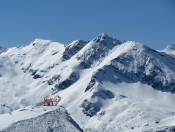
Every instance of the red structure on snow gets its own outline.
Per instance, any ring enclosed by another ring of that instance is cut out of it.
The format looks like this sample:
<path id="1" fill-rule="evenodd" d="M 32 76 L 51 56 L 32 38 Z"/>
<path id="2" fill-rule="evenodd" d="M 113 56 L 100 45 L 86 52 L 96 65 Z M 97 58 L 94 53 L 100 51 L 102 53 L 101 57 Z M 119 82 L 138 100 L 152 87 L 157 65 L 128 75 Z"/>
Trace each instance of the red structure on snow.
<path id="1" fill-rule="evenodd" d="M 48 97 L 47 95 L 44 99 L 44 101 L 37 103 L 36 106 L 55 106 L 60 102 L 61 98 L 61 97 L 57 95 L 58 96 L 56 96 L 52 98 L 48 98 Z"/>

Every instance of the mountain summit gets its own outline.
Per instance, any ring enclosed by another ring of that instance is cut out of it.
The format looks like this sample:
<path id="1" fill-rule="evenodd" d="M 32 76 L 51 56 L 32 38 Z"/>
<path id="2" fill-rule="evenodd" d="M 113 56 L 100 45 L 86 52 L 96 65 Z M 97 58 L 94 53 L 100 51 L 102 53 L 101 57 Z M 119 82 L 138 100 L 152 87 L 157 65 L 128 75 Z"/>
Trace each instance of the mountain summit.
<path id="1" fill-rule="evenodd" d="M 76 40 L 67 45 L 48 40 L 36 39 L 28 45 L 9 49 L 0 54 L 0 117 L 0 131 L 10 131 L 28 130 L 32 129 L 36 131 L 64 130 L 69 131 L 103 132 L 116 131 L 120 132 L 127 131 L 174 131 L 175 129 L 175 78 L 175 57 L 168 52 L 171 48 L 171 53 L 174 53 L 172 44 L 166 51 L 157 51 L 139 43 L 134 41 L 129 41 L 123 42 L 104 33 L 89 41 Z M 42 106 L 36 107 L 37 103 L 43 100 L 46 96 L 51 98 L 59 95 L 61 100 L 57 106 Z M 33 121 L 42 125 L 38 127 L 30 122 Z"/>
<path id="2" fill-rule="evenodd" d="M 165 48 L 168 50 L 174 50 L 175 52 L 175 43 L 173 43 L 169 45 Z"/>
<path id="3" fill-rule="evenodd" d="M 173 44 L 167 45 L 167 47 L 162 51 L 167 53 L 170 54 L 175 55 L 175 43 L 171 43 Z"/>

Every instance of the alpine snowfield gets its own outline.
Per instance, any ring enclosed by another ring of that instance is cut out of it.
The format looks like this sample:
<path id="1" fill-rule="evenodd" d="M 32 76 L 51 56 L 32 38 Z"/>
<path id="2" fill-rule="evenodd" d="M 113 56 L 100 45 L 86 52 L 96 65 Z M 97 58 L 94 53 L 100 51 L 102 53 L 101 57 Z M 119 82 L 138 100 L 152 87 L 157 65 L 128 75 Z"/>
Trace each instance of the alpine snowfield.
<path id="1" fill-rule="evenodd" d="M 128 131 L 139 132 L 156 131 L 171 132 L 175 131 L 175 52 L 175 45 L 171 44 L 165 49 L 161 51 L 157 51 L 139 43 L 132 41 L 123 42 L 107 35 L 103 33 L 90 41 L 76 40 L 68 45 L 66 45 L 48 40 L 37 39 L 26 46 L 20 46 L 7 49 L 0 46 L 0 130 L 5 132 L 14 131 L 18 132 L 31 131 L 54 131 L 79 132 L 77 131 L 94 132 L 123 132 Z M 61 96 L 61 100 L 57 106 L 36 106 L 37 103 L 41 101 L 47 96 L 51 98 L 57 95 Z"/>

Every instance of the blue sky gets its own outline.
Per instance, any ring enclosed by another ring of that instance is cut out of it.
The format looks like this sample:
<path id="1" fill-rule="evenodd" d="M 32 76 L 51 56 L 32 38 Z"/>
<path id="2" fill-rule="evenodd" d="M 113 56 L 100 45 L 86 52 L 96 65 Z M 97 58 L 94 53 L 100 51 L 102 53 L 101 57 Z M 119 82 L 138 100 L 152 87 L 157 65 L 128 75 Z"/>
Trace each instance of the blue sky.
<path id="1" fill-rule="evenodd" d="M 90 40 L 100 34 L 104 32 L 121 40 L 134 40 L 142 43 L 151 47 L 155 49 L 162 49 L 168 44 L 175 42 L 175 0 L 0 0 L 0 45 L 7 47 L 10 47 L 18 45 L 23 45 L 28 44 L 36 38 L 50 39 L 56 41 L 67 44 L 76 39 Z"/>

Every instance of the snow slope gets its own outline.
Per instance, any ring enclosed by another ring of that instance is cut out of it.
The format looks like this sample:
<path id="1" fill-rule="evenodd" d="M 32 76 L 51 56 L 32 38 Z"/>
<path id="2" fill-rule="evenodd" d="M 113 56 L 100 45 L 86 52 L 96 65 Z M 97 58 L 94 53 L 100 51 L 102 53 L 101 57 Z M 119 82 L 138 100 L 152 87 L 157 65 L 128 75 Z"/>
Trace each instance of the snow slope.
<path id="1" fill-rule="evenodd" d="M 43 111 L 37 108 L 38 113 L 34 118 L 30 119 L 30 111 L 26 114 L 25 118 L 17 118 L 19 109 L 31 106 L 42 100 L 46 96 L 60 95 L 62 99 L 59 105 L 63 105 L 70 115 L 81 128 L 85 131 L 91 132 L 112 131 L 135 131 L 173 131 L 175 128 L 175 95 L 175 58 L 166 52 L 158 51 L 152 49 L 139 43 L 132 41 L 122 42 L 103 33 L 90 41 L 76 40 L 68 45 L 64 45 L 60 43 L 48 40 L 36 39 L 30 45 L 11 48 L 0 54 L 0 93 L 1 97 L 0 104 L 0 119 L 5 118 L 10 121 L 8 113 L 15 111 L 13 116 L 17 121 L 12 120 L 5 128 L 1 127 L 0 130 L 12 131 L 21 129 L 22 131 L 23 127 L 19 128 L 16 126 L 25 126 L 25 122 L 31 124 L 27 129 L 31 129 L 39 131 L 46 130 L 46 128 L 37 127 L 30 123 L 36 119 L 36 122 L 46 118 L 55 120 L 53 113 L 39 115 Z M 68 122 L 68 129 L 70 124 Z M 47 119 L 44 123 L 47 123 Z"/>
<path id="2" fill-rule="evenodd" d="M 63 107 L 52 107 L 54 108 L 46 107 L 42 107 L 38 108 L 34 107 L 28 107 L 26 108 L 17 110 L 9 114 L 5 114 L 1 116 L 0 121 L 0 130 L 1 128 L 3 132 L 30 132 L 37 132 L 41 131 L 43 132 L 58 131 L 75 132 L 79 132 L 83 131 L 81 129 L 69 115 L 65 110 Z"/>

